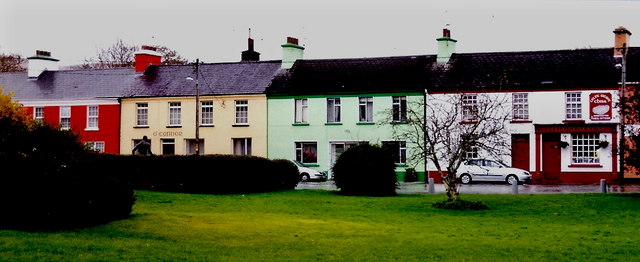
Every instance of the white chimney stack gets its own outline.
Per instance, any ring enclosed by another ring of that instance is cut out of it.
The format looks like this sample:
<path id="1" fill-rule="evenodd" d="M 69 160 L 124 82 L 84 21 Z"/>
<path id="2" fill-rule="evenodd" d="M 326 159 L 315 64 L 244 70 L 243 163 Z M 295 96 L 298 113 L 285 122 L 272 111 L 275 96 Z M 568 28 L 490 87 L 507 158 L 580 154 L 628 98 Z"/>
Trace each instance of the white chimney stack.
<path id="1" fill-rule="evenodd" d="M 28 78 L 36 78 L 40 76 L 44 71 L 58 71 L 59 66 L 58 65 L 59 60 L 52 58 L 50 52 L 46 51 L 37 50 L 36 55 L 28 58 Z"/>

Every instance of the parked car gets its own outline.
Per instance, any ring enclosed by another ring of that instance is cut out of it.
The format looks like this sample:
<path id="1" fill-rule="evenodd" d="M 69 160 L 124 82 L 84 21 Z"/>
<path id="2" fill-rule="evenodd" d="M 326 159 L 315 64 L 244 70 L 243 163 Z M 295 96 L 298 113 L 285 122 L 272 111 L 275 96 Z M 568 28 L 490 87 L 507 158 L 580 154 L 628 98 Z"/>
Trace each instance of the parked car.
<path id="1" fill-rule="evenodd" d="M 484 159 L 470 159 L 463 163 L 458 170 L 459 178 L 463 184 L 468 184 L 477 181 L 482 181 L 505 182 L 511 184 L 518 183 L 518 184 L 531 182 L 531 174 L 527 171 L 522 169 L 510 167 L 497 161 Z"/>
<path id="2" fill-rule="evenodd" d="M 326 181 L 327 179 L 327 174 L 307 167 L 303 164 L 297 161 L 293 160 L 292 161 L 298 168 L 298 169 L 300 176 L 300 181 L 303 182 L 314 180 L 321 181 Z"/>

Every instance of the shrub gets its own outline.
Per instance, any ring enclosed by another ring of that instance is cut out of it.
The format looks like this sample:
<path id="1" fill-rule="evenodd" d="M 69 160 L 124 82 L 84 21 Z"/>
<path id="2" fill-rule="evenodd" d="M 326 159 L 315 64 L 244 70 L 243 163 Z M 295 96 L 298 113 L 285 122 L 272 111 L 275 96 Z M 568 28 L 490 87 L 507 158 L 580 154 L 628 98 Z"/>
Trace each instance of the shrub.
<path id="1" fill-rule="evenodd" d="M 404 181 L 405 182 L 416 182 L 418 179 L 418 175 L 415 169 L 413 168 L 408 168 L 405 170 Z"/>
<path id="2" fill-rule="evenodd" d="M 361 144 L 350 148 L 340 155 L 332 169 L 335 182 L 341 193 L 349 195 L 384 196 L 389 196 L 396 195 L 397 178 L 395 172 L 395 162 L 391 153 L 378 146 L 366 144 Z"/>
<path id="3" fill-rule="evenodd" d="M 457 210 L 465 211 L 476 210 L 485 210 L 490 208 L 487 205 L 482 202 L 478 201 L 468 201 L 464 200 L 450 201 L 446 200 L 444 201 L 436 202 L 432 204 L 433 207 L 442 209 Z"/>

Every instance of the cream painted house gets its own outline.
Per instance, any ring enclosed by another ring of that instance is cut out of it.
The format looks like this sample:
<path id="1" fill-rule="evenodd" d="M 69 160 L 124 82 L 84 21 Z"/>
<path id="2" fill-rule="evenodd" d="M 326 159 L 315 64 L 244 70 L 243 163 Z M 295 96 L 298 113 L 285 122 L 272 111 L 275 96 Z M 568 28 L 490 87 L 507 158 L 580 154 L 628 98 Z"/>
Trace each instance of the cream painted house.
<path id="1" fill-rule="evenodd" d="M 281 61 L 266 61 L 264 62 L 252 62 L 201 64 L 197 68 L 193 65 L 169 66 L 151 66 L 142 73 L 121 99 L 121 125 L 120 142 L 121 154 L 131 154 L 135 145 L 145 136 L 150 140 L 152 152 L 157 155 L 164 154 L 195 154 L 198 143 L 199 154 L 230 154 L 267 156 L 267 109 L 264 91 L 274 77 L 281 69 Z M 199 105 L 196 109 L 196 84 L 198 91 Z M 196 144 L 196 130 L 200 135 Z M 196 126 L 196 114 L 199 122 Z"/>

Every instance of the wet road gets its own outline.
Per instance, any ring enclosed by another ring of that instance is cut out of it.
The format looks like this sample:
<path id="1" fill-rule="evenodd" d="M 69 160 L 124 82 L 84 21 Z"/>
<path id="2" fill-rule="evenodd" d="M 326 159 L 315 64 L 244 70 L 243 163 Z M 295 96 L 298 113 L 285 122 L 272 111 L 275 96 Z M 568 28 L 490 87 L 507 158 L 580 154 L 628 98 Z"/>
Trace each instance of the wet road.
<path id="1" fill-rule="evenodd" d="M 561 193 L 600 193 L 600 185 L 518 185 L 518 194 L 538 194 Z M 506 184 L 470 184 L 468 185 L 460 185 L 460 192 L 464 194 L 512 194 L 511 186 Z M 307 182 L 299 183 L 296 189 L 299 190 L 305 189 L 328 190 L 338 190 L 332 181 L 326 182 Z M 395 191 L 398 193 L 427 193 L 427 188 L 425 183 L 400 183 L 399 188 Z M 607 192 L 614 193 L 636 193 L 640 192 L 640 185 L 607 185 Z M 443 184 L 435 184 L 435 193 L 444 193 L 445 191 Z"/>

